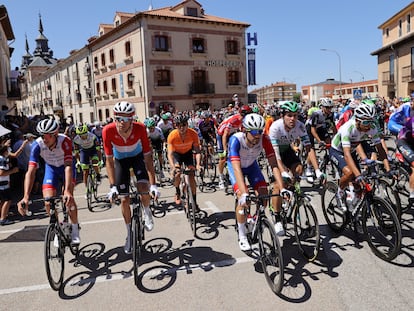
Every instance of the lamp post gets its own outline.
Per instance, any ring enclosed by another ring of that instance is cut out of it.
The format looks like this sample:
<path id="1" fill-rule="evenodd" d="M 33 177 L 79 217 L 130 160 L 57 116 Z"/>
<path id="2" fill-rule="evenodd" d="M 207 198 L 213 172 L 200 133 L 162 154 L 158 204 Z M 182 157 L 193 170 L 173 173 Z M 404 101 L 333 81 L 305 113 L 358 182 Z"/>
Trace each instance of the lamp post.
<path id="1" fill-rule="evenodd" d="M 320 49 L 321 51 L 332 52 L 336 54 L 338 58 L 339 66 L 339 75 L 340 91 L 340 97 L 342 94 L 342 83 L 341 79 L 342 81 L 341 74 L 341 58 L 339 53 L 335 50 L 328 49 L 322 48 L 324 49 Z"/>
<path id="2" fill-rule="evenodd" d="M 362 78 L 362 82 L 364 82 L 364 75 L 360 72 L 355 70 L 353 71 L 360 74 Z"/>

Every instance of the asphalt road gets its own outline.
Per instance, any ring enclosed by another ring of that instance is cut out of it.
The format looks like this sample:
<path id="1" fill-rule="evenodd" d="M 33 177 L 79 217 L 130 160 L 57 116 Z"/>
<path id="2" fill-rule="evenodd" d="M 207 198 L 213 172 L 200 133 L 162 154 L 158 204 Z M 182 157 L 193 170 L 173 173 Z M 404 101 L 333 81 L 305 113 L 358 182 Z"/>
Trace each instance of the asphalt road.
<path id="1" fill-rule="evenodd" d="M 316 261 L 312 263 L 305 261 L 294 242 L 293 231 L 282 240 L 285 265 L 285 283 L 281 295 L 277 296 L 271 292 L 262 273 L 258 270 L 254 259 L 239 250 L 234 225 L 234 198 L 213 187 L 206 193 L 198 193 L 197 200 L 205 213 L 197 233 L 199 238 L 194 238 L 182 209 L 174 205 L 174 190 L 169 186 L 162 187 L 161 207 L 156 210 L 154 231 L 146 234 L 145 247 L 140 268 L 140 285 L 136 287 L 133 280 L 131 256 L 123 253 L 126 231 L 119 207 L 101 203 L 95 205 L 93 213 L 87 209 L 84 197 L 85 189 L 80 183 L 76 188 L 76 197 L 79 207 L 79 218 L 82 225 L 80 255 L 78 261 L 67 251 L 65 257 L 64 288 L 59 292 L 53 291 L 48 284 L 44 267 L 43 240 L 48 220 L 42 208 L 35 205 L 33 216 L 23 219 L 15 215 L 16 224 L 0 227 L 0 264 L 1 268 L 0 297 L 0 310 L 107 310 L 111 309 L 172 310 L 278 310 L 411 310 L 414 303 L 412 288 L 414 281 L 414 212 L 410 211 L 402 217 L 403 245 L 401 253 L 392 263 L 384 262 L 373 254 L 362 236 L 356 236 L 353 231 L 347 230 L 340 236 L 333 234 L 327 226 L 322 214 L 319 193 L 302 181 L 304 188 L 312 197 L 312 203 L 317 212 L 321 231 L 322 247 Z M 108 190 L 108 181 L 104 178 L 99 192 L 103 197 Z"/>

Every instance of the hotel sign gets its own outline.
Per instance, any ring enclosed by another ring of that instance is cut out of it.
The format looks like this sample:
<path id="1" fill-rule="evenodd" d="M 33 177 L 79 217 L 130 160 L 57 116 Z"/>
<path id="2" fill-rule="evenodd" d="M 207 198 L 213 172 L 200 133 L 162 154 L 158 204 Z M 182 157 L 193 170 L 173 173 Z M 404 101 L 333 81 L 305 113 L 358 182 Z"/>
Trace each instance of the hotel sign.
<path id="1" fill-rule="evenodd" d="M 211 67 L 242 67 L 242 65 L 243 65 L 241 61 L 227 60 L 206 60 L 205 65 Z"/>

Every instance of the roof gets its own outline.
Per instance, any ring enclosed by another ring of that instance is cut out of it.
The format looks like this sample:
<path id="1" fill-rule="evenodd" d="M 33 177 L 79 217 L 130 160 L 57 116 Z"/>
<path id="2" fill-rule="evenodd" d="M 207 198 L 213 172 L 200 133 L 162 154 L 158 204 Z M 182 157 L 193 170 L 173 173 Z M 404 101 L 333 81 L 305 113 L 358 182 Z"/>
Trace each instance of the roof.
<path id="1" fill-rule="evenodd" d="M 14 35 L 10 21 L 6 7 L 4 5 L 0 5 L 0 15 L 1 25 L 4 31 L 7 38 L 7 40 L 11 40 L 15 39 Z"/>

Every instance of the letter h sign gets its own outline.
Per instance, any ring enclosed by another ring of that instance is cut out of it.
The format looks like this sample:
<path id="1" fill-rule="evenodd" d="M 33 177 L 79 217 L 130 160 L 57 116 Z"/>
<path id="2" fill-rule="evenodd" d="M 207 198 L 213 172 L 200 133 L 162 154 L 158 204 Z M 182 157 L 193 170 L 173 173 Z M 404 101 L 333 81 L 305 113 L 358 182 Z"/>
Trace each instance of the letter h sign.
<path id="1" fill-rule="evenodd" d="M 258 45 L 257 40 L 257 34 L 256 32 L 252 34 L 254 35 L 252 36 L 251 37 L 251 33 L 247 33 L 247 45 L 250 46 L 252 42 L 252 40 L 254 44 L 252 44 L 256 46 Z"/>

